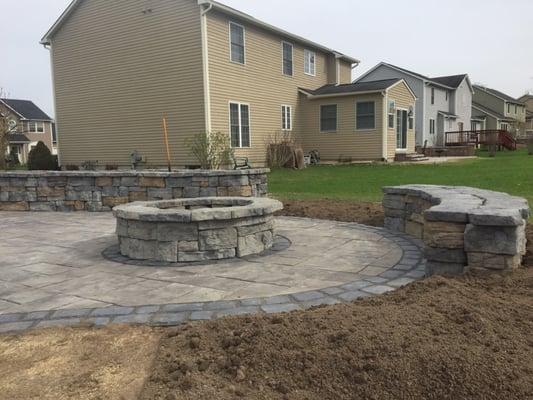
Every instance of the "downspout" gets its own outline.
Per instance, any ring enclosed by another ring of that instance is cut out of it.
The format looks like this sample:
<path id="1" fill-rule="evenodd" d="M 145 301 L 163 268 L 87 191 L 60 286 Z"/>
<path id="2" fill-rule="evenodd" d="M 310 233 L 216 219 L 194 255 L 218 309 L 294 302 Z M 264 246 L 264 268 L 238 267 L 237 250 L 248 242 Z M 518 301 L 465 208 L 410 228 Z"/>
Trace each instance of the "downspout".
<path id="1" fill-rule="evenodd" d="M 204 89 L 204 107 L 206 132 L 209 134 L 212 128 L 211 115 L 210 87 L 209 64 L 207 25 L 207 18 L 206 14 L 213 8 L 213 4 L 210 2 L 199 2 L 201 9 L 200 17 L 201 19 L 201 30 L 202 52 L 203 81 Z M 206 8 L 203 7 L 204 4 L 208 4 Z"/>
<path id="2" fill-rule="evenodd" d="M 382 123 L 382 157 L 385 162 L 389 161 L 388 160 L 388 91 L 384 91 L 386 92 L 382 92 L 383 100 Z"/>

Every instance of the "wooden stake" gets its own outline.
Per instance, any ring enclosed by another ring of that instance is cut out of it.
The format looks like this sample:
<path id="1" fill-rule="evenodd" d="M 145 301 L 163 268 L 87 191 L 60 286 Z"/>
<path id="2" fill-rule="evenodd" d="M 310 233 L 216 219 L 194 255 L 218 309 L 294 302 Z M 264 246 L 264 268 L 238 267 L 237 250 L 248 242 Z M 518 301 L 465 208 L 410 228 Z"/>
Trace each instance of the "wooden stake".
<path id="1" fill-rule="evenodd" d="M 170 151 L 168 139 L 167 122 L 166 118 L 167 117 L 163 116 L 163 120 L 164 138 L 164 143 L 165 141 L 167 159 L 168 171 L 171 172 L 171 164 Z"/>

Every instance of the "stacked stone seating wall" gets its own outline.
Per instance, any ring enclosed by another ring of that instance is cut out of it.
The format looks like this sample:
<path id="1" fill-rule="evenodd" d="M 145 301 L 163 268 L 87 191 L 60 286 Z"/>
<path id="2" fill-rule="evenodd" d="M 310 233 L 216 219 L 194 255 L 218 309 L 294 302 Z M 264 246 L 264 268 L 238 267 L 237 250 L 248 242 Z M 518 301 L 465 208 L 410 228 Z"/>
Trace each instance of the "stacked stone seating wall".
<path id="1" fill-rule="evenodd" d="M 243 197 L 262 197 L 268 193 L 267 180 L 268 168 L 231 171 L 184 171 L 174 172 L 144 171 L 100 171 L 90 172 L 70 171 L 0 172 L 0 211 L 88 211 L 92 212 L 107 211 L 118 205 L 138 201 L 166 200 L 179 198 L 216 197 L 238 196 Z"/>
<path id="2" fill-rule="evenodd" d="M 503 193 L 464 187 L 447 187 L 427 185 L 409 185 L 384 188 L 384 196 L 383 203 L 385 215 L 385 227 L 391 230 L 406 233 L 423 241 L 426 261 L 426 275 L 441 274 L 460 274 L 470 269 L 509 270 L 519 267 L 526 250 L 526 239 L 525 230 L 529 213 L 529 207 L 526 200 Z"/>

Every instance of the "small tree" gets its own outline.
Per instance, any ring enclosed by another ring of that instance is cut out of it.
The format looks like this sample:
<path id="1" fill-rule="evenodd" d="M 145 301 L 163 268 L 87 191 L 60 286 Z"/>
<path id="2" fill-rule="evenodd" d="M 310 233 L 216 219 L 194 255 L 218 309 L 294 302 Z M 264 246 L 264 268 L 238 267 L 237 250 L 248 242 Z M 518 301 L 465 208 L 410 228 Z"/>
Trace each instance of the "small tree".
<path id="1" fill-rule="evenodd" d="M 57 170 L 57 163 L 55 157 L 51 153 L 47 146 L 40 140 L 35 147 L 31 150 L 28 156 L 28 170 Z"/>
<path id="2" fill-rule="evenodd" d="M 10 122 L 9 113 L 5 110 L 0 110 L 0 170 L 5 170 L 7 166 L 6 163 L 6 157 L 8 145 L 8 134 L 12 132 L 13 128 Z M 3 88 L 0 88 L 0 98 L 7 95 Z"/>
<path id="3" fill-rule="evenodd" d="M 228 135 L 221 132 L 213 132 L 211 133 L 204 133 L 196 135 L 191 139 L 187 140 L 186 144 L 200 165 L 201 169 L 214 170 L 221 169 L 221 167 L 231 164 L 234 154 L 230 144 L 229 137 Z"/>

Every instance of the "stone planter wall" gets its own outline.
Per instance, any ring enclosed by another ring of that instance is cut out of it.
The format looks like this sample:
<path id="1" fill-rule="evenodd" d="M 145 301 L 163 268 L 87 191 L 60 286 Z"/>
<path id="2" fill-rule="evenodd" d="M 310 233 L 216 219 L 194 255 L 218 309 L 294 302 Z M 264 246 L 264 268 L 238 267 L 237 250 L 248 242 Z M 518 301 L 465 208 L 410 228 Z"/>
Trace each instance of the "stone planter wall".
<path id="1" fill-rule="evenodd" d="M 511 196 L 507 194 L 465 187 L 448 187 L 425 185 L 408 185 L 404 186 L 384 188 L 383 204 L 385 213 L 385 227 L 391 230 L 403 232 L 423 240 L 427 264 L 426 271 L 427 275 L 440 274 L 460 274 L 471 268 L 498 270 L 514 269 L 520 266 L 522 258 L 526 251 L 526 240 L 525 229 L 529 215 L 529 206 L 525 199 Z"/>
<path id="2" fill-rule="evenodd" d="M 144 171 L 114 171 L 76 172 L 52 171 L 18 172 L 0 172 L 0 211 L 110 211 L 114 206 L 136 201 L 164 200 L 178 198 L 238 196 L 243 197 L 261 197 L 266 195 L 268 169 L 250 169 L 252 170 L 222 171 L 180 171 L 176 172 Z"/>
<path id="3" fill-rule="evenodd" d="M 113 212 L 117 220 L 117 232 L 121 254 L 131 259 L 156 261 L 169 263 L 205 261 L 247 256 L 264 252 L 272 247 L 275 235 L 273 213 L 283 208 L 282 204 L 276 200 L 265 198 L 207 198 L 203 199 L 188 199 L 152 202 L 138 202 L 117 206 Z"/>

